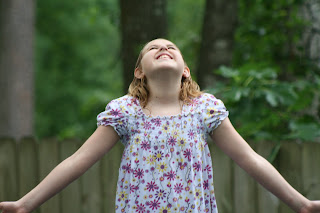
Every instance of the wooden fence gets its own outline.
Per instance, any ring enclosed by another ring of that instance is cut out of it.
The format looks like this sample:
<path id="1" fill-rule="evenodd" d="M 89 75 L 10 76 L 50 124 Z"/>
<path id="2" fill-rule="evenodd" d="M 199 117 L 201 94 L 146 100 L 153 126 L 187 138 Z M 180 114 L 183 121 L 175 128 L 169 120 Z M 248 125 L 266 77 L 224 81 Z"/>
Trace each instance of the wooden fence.
<path id="1" fill-rule="evenodd" d="M 31 189 L 42 179 L 61 161 L 66 158 L 79 148 L 82 142 L 75 140 L 69 140 L 59 141 L 52 139 L 45 140 L 40 143 L 32 139 L 24 139 L 18 142 L 10 139 L 0 139 L 0 200 L 15 200 L 22 196 Z M 119 142 L 106 156 L 81 177 L 60 193 L 44 204 L 35 212 L 42 213 L 105 213 L 114 212 L 114 200 L 121 155 L 123 148 Z M 292 211 L 276 198 L 257 184 L 225 155 L 210 142 L 210 147 L 213 154 L 215 189 L 219 211 L 221 213 L 288 213 Z M 304 195 L 310 199 L 320 199 L 320 143 L 306 143 L 302 144 L 292 143 L 283 143 L 275 161 L 274 165 L 287 180 L 292 185 Z M 273 148 L 272 143 L 263 142 L 251 145 L 260 154 L 265 157 L 270 153 Z"/>

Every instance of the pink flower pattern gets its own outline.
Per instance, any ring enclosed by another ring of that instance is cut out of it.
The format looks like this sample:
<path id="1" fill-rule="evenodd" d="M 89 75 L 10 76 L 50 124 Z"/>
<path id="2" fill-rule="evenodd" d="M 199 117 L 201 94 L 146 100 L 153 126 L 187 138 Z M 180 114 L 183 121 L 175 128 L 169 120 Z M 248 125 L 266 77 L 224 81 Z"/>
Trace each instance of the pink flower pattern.
<path id="1" fill-rule="evenodd" d="M 122 158 L 119 173 L 116 196 L 116 213 L 124 212 L 129 213 L 173 212 L 177 211 L 190 212 L 196 211 L 200 213 L 205 212 L 218 213 L 214 191 L 211 156 L 207 143 L 207 136 L 228 116 L 228 112 L 221 100 L 208 93 L 204 93 L 200 96 L 192 99 L 191 103 L 184 105 L 180 114 L 171 116 L 149 116 L 143 112 L 139 102 L 136 98 L 127 95 L 112 101 L 106 106 L 106 110 L 97 116 L 98 125 L 112 126 L 117 133 L 125 147 Z"/>

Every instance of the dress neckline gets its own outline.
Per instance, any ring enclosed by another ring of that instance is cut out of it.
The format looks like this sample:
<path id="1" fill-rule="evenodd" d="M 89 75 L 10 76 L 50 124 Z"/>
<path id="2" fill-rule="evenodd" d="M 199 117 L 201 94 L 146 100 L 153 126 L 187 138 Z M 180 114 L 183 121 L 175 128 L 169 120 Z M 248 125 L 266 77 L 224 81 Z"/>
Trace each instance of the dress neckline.
<path id="1" fill-rule="evenodd" d="M 170 115 L 155 115 L 149 114 L 149 115 L 144 112 L 139 100 L 135 96 L 134 98 L 137 104 L 139 113 L 145 117 L 155 119 L 159 118 L 162 119 L 168 119 L 176 117 L 180 117 L 184 115 L 185 115 L 185 105 L 187 104 L 183 103 L 181 107 L 181 112 L 176 114 Z"/>

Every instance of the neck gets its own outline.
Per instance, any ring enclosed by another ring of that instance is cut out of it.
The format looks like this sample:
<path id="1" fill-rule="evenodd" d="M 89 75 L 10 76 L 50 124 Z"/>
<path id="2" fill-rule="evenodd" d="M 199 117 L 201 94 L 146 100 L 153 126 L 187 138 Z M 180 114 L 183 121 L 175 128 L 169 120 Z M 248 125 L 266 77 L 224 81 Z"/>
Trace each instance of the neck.
<path id="1" fill-rule="evenodd" d="M 163 105 L 180 103 L 180 99 L 179 97 L 181 88 L 180 87 L 180 82 L 170 82 L 167 78 L 165 81 L 149 82 L 148 83 L 150 92 L 149 97 L 149 101 L 147 102 L 151 102 L 159 104 L 163 104 Z"/>

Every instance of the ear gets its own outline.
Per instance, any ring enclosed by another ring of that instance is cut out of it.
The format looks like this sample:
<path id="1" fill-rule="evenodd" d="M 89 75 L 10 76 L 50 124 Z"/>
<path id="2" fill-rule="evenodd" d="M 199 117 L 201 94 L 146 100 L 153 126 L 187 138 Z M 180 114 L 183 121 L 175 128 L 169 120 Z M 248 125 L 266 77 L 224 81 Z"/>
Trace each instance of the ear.
<path id="1" fill-rule="evenodd" d="M 139 79 L 142 79 L 144 76 L 144 74 L 140 68 L 136 68 L 134 72 L 134 76 Z"/>
<path id="2" fill-rule="evenodd" d="M 182 76 L 186 78 L 190 77 L 190 68 L 189 70 L 188 66 L 185 66 L 183 73 L 183 75 Z"/>

